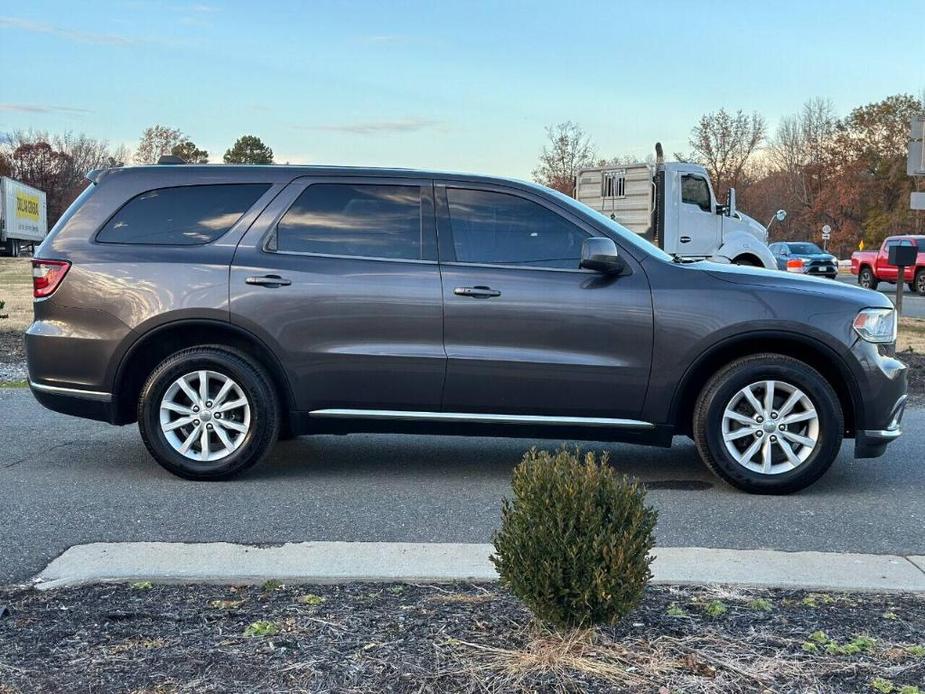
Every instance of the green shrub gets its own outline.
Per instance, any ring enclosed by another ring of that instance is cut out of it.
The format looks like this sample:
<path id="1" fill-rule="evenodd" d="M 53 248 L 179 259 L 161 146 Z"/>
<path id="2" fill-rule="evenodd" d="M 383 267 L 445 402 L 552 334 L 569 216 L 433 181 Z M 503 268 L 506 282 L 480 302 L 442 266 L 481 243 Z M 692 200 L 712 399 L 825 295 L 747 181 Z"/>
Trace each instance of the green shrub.
<path id="1" fill-rule="evenodd" d="M 491 558 L 504 584 L 527 605 L 539 620 L 561 627 L 616 623 L 637 605 L 651 576 L 649 552 L 653 546 L 657 512 L 645 505 L 645 491 L 640 484 L 616 475 L 604 455 L 599 463 L 592 452 L 581 458 L 579 452 L 561 449 L 555 453 L 531 449 L 515 469 L 512 482 L 513 500 L 503 499 L 500 527 L 493 537 L 495 552 Z"/>

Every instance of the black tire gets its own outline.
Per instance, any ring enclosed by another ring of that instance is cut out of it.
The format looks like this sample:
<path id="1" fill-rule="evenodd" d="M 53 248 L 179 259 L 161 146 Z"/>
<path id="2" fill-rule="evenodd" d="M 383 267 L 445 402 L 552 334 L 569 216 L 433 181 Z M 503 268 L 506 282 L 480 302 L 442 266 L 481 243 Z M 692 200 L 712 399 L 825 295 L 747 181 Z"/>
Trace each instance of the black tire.
<path id="1" fill-rule="evenodd" d="M 753 267 L 763 267 L 762 265 L 750 257 L 744 256 L 739 256 L 732 261 L 734 265 Z"/>
<path id="2" fill-rule="evenodd" d="M 751 493 L 764 494 L 787 494 L 806 488 L 820 478 L 835 460 L 843 440 L 844 422 L 841 406 L 835 391 L 822 375 L 805 363 L 793 358 L 777 354 L 766 353 L 743 358 L 729 364 L 710 379 L 703 389 L 696 404 L 693 420 L 694 439 L 699 453 L 704 462 L 713 473 L 733 486 Z M 786 383 L 799 389 L 809 398 L 818 416 L 819 430 L 815 447 L 805 461 L 792 469 L 774 474 L 767 474 L 749 469 L 738 462 L 730 454 L 723 439 L 723 417 L 726 407 L 739 391 L 752 384 L 770 379 Z"/>
<path id="3" fill-rule="evenodd" d="M 873 274 L 870 268 L 865 267 L 860 270 L 858 277 L 858 283 L 861 287 L 873 290 L 877 289 L 879 282 Z"/>
<path id="4" fill-rule="evenodd" d="M 255 465 L 265 457 L 277 440 L 280 426 L 279 405 L 271 379 L 262 367 L 235 350 L 219 345 L 208 345 L 183 350 L 167 358 L 153 370 L 142 389 L 138 402 L 138 422 L 142 438 L 150 453 L 160 465 L 177 476 L 192 480 L 220 480 L 229 478 Z M 241 443 L 233 452 L 215 461 L 195 461 L 183 455 L 169 443 L 160 425 L 160 405 L 166 391 L 179 377 L 203 369 L 216 372 L 233 380 L 240 387 L 250 406 L 250 425 Z"/>
<path id="5" fill-rule="evenodd" d="M 910 286 L 911 290 L 921 296 L 925 296 L 925 269 L 920 269 L 916 274 L 913 282 Z"/>

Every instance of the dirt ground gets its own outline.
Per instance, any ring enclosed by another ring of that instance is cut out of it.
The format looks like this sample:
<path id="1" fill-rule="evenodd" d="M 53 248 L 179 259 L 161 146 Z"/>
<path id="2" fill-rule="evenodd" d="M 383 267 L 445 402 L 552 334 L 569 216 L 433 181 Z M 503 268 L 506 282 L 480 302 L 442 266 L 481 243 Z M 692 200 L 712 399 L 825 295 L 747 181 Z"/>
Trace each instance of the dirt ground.
<path id="1" fill-rule="evenodd" d="M 641 605 L 616 627 L 559 634 L 538 628 L 517 600 L 495 584 L 469 585 L 356 584 L 288 587 L 270 583 L 262 587 L 107 585 L 48 592 L 0 589 L 0 693 L 81 691 L 150 693 L 259 691 L 436 692 L 578 691 L 595 692 L 889 692 L 915 694 L 925 688 L 925 596 L 871 595 L 667 587 L 650 587 Z"/>

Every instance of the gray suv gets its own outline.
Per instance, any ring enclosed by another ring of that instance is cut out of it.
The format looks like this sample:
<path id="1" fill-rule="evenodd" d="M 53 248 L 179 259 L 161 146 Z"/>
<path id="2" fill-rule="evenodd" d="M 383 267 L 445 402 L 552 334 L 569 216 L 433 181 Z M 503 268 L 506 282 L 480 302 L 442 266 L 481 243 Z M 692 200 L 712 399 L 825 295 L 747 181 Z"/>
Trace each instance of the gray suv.
<path id="1" fill-rule="evenodd" d="M 407 170 L 272 166 L 160 166 L 100 170 L 38 249 L 34 264 L 35 320 L 25 335 L 31 388 L 39 402 L 56 411 L 118 424 L 138 423 L 143 441 L 159 464 L 190 479 L 224 479 L 264 459 L 278 438 L 313 433 L 420 432 L 624 441 L 669 446 L 676 435 L 692 437 L 704 462 L 725 481 L 750 492 L 787 493 L 810 485 L 833 463 L 844 437 L 854 438 L 855 457 L 878 457 L 899 434 L 906 389 L 906 368 L 890 355 L 897 330 L 894 309 L 883 295 L 854 287 L 757 269 L 678 260 L 575 200 L 535 185 L 496 178 Z"/>

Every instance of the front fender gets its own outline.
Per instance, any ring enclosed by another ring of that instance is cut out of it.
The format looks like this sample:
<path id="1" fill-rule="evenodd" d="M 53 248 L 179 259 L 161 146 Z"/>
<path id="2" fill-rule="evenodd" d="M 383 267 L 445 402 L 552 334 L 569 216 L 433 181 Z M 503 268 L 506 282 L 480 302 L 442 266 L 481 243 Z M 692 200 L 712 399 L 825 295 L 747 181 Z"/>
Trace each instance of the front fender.
<path id="1" fill-rule="evenodd" d="M 768 269 L 778 269 L 776 260 L 768 247 L 750 234 L 745 232 L 732 232 L 726 236 L 724 243 L 716 252 L 711 260 L 728 263 L 733 262 L 740 256 L 749 255 L 758 258 L 764 267 Z"/>

